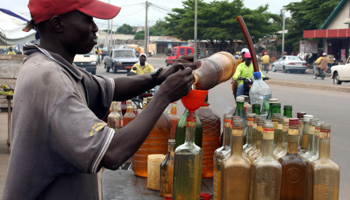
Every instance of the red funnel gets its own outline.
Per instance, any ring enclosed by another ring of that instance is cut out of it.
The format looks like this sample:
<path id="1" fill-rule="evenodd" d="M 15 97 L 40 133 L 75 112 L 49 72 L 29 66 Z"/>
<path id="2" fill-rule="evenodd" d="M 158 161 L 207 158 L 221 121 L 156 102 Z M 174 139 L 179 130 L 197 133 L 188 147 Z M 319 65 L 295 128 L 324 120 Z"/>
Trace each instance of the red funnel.
<path id="1" fill-rule="evenodd" d="M 181 99 L 182 104 L 186 107 L 185 108 L 189 110 L 189 112 L 193 112 L 199 108 L 204 101 L 208 92 L 207 90 L 191 90 L 187 95 L 182 98 Z"/>

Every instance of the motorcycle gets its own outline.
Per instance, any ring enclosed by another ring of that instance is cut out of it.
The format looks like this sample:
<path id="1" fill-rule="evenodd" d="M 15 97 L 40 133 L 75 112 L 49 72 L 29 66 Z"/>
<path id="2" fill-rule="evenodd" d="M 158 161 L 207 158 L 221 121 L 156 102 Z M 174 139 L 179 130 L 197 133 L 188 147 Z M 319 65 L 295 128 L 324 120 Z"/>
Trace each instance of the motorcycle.
<path id="1" fill-rule="evenodd" d="M 267 74 L 269 70 L 269 64 L 268 63 L 266 64 L 262 64 L 262 68 L 264 68 L 261 70 Z"/>
<path id="2" fill-rule="evenodd" d="M 323 69 L 319 68 L 317 68 L 314 64 L 314 79 L 317 79 L 317 77 L 320 77 L 323 81 L 325 77 L 325 71 Z"/>

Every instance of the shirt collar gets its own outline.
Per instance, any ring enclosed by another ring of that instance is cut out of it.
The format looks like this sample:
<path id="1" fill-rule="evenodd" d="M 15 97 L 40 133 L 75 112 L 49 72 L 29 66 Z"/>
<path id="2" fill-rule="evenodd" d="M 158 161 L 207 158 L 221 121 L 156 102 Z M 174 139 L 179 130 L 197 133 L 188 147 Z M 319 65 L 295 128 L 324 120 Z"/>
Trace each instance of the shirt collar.
<path id="1" fill-rule="evenodd" d="M 51 52 L 39 47 L 39 45 L 35 44 L 27 44 L 23 46 L 23 48 L 24 54 L 29 56 L 30 55 L 34 53 L 41 53 L 60 65 L 74 77 L 79 80 L 83 79 L 82 78 L 82 75 L 80 71 L 76 65 L 72 64 L 67 61 L 62 57 L 59 54 Z"/>

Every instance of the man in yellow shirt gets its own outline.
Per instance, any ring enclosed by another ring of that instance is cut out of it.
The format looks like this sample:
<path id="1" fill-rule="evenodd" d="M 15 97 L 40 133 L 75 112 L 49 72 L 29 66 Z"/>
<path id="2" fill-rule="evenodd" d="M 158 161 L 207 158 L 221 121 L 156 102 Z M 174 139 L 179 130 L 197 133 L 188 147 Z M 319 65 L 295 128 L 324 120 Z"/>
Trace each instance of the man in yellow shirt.
<path id="1" fill-rule="evenodd" d="M 269 68 L 270 58 L 266 51 L 265 50 L 264 55 L 261 59 L 262 63 L 262 67 L 263 71 L 264 71 L 268 72 Z"/>
<path id="2" fill-rule="evenodd" d="M 235 72 L 233 76 L 233 79 L 239 83 L 237 84 L 239 84 L 237 88 L 236 97 L 244 94 L 244 90 L 243 85 L 244 81 L 242 80 L 245 78 L 249 78 L 253 77 L 254 68 L 253 66 L 250 52 L 246 52 L 244 55 L 245 59 L 245 62 L 242 63 L 238 66 L 237 67 Z M 265 77 L 264 76 L 261 72 L 261 77 Z M 259 71 L 261 71 L 260 69 Z"/>
<path id="3" fill-rule="evenodd" d="M 147 57 L 145 53 L 142 53 L 139 58 L 139 62 L 138 62 L 134 64 L 132 70 L 129 72 L 132 72 L 136 74 L 137 75 L 150 73 L 155 70 L 154 69 L 152 65 L 148 63 L 146 63 Z"/>
<path id="4" fill-rule="evenodd" d="M 9 47 L 9 50 L 7 54 L 10 55 L 15 55 L 17 54 L 13 51 L 12 47 Z"/>

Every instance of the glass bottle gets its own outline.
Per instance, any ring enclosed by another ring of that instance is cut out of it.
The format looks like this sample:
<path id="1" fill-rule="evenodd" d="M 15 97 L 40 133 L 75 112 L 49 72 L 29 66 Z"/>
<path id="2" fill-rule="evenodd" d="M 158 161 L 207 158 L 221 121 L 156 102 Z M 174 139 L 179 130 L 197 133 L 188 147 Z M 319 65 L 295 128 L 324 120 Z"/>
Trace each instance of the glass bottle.
<path id="1" fill-rule="evenodd" d="M 253 109 L 252 113 L 255 113 L 257 115 L 261 115 L 261 110 L 260 112 L 261 107 L 260 104 L 253 104 Z"/>
<path id="2" fill-rule="evenodd" d="M 113 101 L 111 105 L 111 110 L 110 114 L 109 114 L 107 119 L 107 123 L 109 127 L 114 129 L 116 131 L 120 129 L 121 127 L 121 118 L 117 110 L 117 102 L 115 101 Z"/>
<path id="3" fill-rule="evenodd" d="M 273 103 L 272 106 L 272 111 L 271 115 L 270 115 L 265 119 L 272 120 L 272 116 L 274 113 L 278 113 L 281 114 L 281 104 L 279 103 Z"/>
<path id="4" fill-rule="evenodd" d="M 185 109 L 184 113 L 179 120 L 176 127 L 176 131 L 175 138 L 176 144 L 175 148 L 177 148 L 177 147 L 185 142 L 186 128 L 186 120 L 188 112 L 188 111 L 189 110 Z M 202 137 L 203 131 L 202 124 L 200 120 L 196 114 L 195 113 L 196 121 L 195 138 L 195 142 L 197 146 L 202 147 Z"/>
<path id="5" fill-rule="evenodd" d="M 213 200 L 220 200 L 221 198 L 221 170 L 223 166 L 223 162 L 229 158 L 231 150 L 230 145 L 231 133 L 231 129 L 232 115 L 230 114 L 225 114 L 224 117 L 224 123 L 223 128 L 224 126 L 223 137 L 223 145 L 219 148 L 215 150 L 214 155 L 213 162 L 214 160 L 213 183 Z"/>
<path id="6" fill-rule="evenodd" d="M 175 151 L 174 177 L 173 184 L 173 200 L 180 200 L 185 199 L 192 200 L 200 198 L 201 178 L 202 170 L 203 152 L 201 148 L 195 144 L 196 118 L 194 112 L 188 112 L 188 115 L 186 119 L 186 136 L 184 144 L 177 147 Z"/>
<path id="7" fill-rule="evenodd" d="M 247 123 L 245 110 L 244 109 L 244 97 L 240 96 L 239 95 L 236 99 L 237 106 L 236 109 L 234 116 L 240 116 L 243 121 L 244 133 L 243 137 L 244 137 L 243 145 L 245 146 L 246 142 L 246 123 Z"/>
<path id="8" fill-rule="evenodd" d="M 136 105 L 134 103 L 133 105 L 132 109 L 133 107 L 133 112 L 135 115 L 136 117 L 138 114 L 138 110 Z"/>
<path id="9" fill-rule="evenodd" d="M 270 98 L 272 99 L 269 99 L 269 105 L 268 112 L 265 114 L 267 115 L 263 115 L 261 116 L 265 116 L 267 120 L 268 119 L 271 119 L 272 117 L 273 108 L 273 104 L 278 102 L 278 99 L 274 98 Z"/>
<path id="10" fill-rule="evenodd" d="M 131 100 L 127 100 L 127 106 L 126 113 L 125 113 L 123 118 L 124 126 L 125 126 L 129 123 L 136 117 L 133 111 L 132 105 L 132 101 Z"/>
<path id="11" fill-rule="evenodd" d="M 221 200 L 230 200 L 234 197 L 235 200 L 247 200 L 249 193 L 249 187 L 251 168 L 251 163 L 247 161 L 242 157 L 243 135 L 243 120 L 235 120 L 232 125 L 231 140 L 231 156 L 224 162 L 223 167 L 221 179 L 222 179 L 221 184 L 222 182 L 221 193 L 222 197 Z"/>
<path id="12" fill-rule="evenodd" d="M 161 163 L 160 168 L 160 192 L 161 196 L 172 195 L 173 184 L 174 166 L 174 159 L 175 143 L 175 139 L 169 139 L 168 142 L 168 152 L 163 162 Z"/>
<path id="13" fill-rule="evenodd" d="M 126 102 L 127 101 L 121 101 L 121 108 L 123 116 L 125 115 L 127 107 Z"/>
<path id="14" fill-rule="evenodd" d="M 283 118 L 284 116 L 279 115 L 281 114 L 275 113 L 273 116 L 273 120 L 277 121 L 277 124 L 275 124 L 275 135 L 277 138 L 276 142 L 276 146 L 273 152 L 273 156 L 274 156 L 282 150 L 282 136 L 283 132 L 282 134 L 283 126 Z M 278 117 L 277 120 L 275 119 L 277 114 Z"/>
<path id="15" fill-rule="evenodd" d="M 280 113 L 273 113 L 272 116 L 272 121 L 274 125 L 274 147 L 275 149 L 277 145 L 278 135 L 278 122 L 281 115 Z"/>
<path id="16" fill-rule="evenodd" d="M 244 154 L 247 155 L 248 155 L 248 153 L 252 148 L 252 134 L 253 130 L 254 118 L 256 114 L 254 113 L 248 113 L 247 116 L 247 137 L 246 137 L 247 139 L 246 144 L 247 144 L 245 148 L 243 150 Z"/>
<path id="17" fill-rule="evenodd" d="M 304 115 L 302 120 L 303 122 L 302 140 L 301 144 L 301 148 L 299 152 L 299 154 L 304 154 L 307 150 L 308 146 L 309 130 L 309 123 L 311 118 L 313 118 L 313 116 L 311 115 Z"/>
<path id="18" fill-rule="evenodd" d="M 339 190 L 340 170 L 337 164 L 330 160 L 330 146 L 331 128 L 328 123 L 323 123 L 320 128 L 319 149 L 319 158 L 313 163 L 314 169 L 313 173 L 314 175 L 314 182 L 313 191 L 314 199 L 321 200 L 337 200 L 339 197 Z"/>
<path id="19" fill-rule="evenodd" d="M 310 162 L 312 162 L 318 159 L 319 155 L 319 145 L 320 131 L 320 127 L 322 123 L 323 125 L 324 121 L 317 121 L 316 125 L 315 126 L 315 138 L 314 147 L 313 149 L 314 155 L 307 160 Z"/>
<path id="20" fill-rule="evenodd" d="M 255 115 L 253 123 L 252 132 L 252 147 L 250 151 L 249 151 L 247 155 L 250 159 L 251 157 L 257 150 L 256 146 L 257 136 L 257 122 L 259 115 Z"/>
<path id="21" fill-rule="evenodd" d="M 145 96 L 143 99 L 142 107 L 143 105 L 142 109 L 144 109 L 146 107 L 147 103 L 147 98 Z"/>
<path id="22" fill-rule="evenodd" d="M 256 152 L 251 155 L 250 158 L 251 161 L 254 162 L 254 160 L 259 159 L 262 154 L 262 139 L 263 127 L 266 119 L 262 116 L 258 116 L 257 123 L 256 140 Z"/>
<path id="23" fill-rule="evenodd" d="M 318 121 L 319 121 L 318 118 L 311 118 L 308 123 L 310 124 L 306 125 L 304 120 L 304 127 L 309 126 L 307 131 L 308 137 L 308 145 L 307 150 L 304 154 L 300 154 L 301 158 L 305 161 L 306 161 L 311 157 L 314 155 L 314 151 L 315 134 L 316 130 L 315 128 Z M 304 119 L 307 119 L 305 117 L 304 115 Z"/>
<path id="24" fill-rule="evenodd" d="M 117 102 L 117 111 L 119 114 L 121 119 L 120 122 L 120 127 L 123 127 L 124 125 L 123 114 L 122 113 L 121 106 L 121 102 Z"/>
<path id="25" fill-rule="evenodd" d="M 281 136 L 282 136 L 281 139 L 282 140 L 281 151 L 280 151 L 274 155 L 274 158 L 277 160 L 282 157 L 286 155 L 287 154 L 288 138 L 289 122 L 289 118 L 285 117 L 283 117 L 283 125 L 281 133 L 282 133 Z"/>
<path id="26" fill-rule="evenodd" d="M 301 159 L 298 154 L 298 132 L 299 122 L 298 118 L 290 118 L 289 121 L 288 140 L 287 155 L 284 156 L 278 159 L 282 166 L 282 170 L 281 191 L 280 200 L 291 200 L 289 199 L 298 200 L 303 200 L 305 197 L 306 172 L 306 162 Z"/>
<path id="27" fill-rule="evenodd" d="M 293 118 L 292 115 L 292 105 L 284 105 L 284 111 L 283 116 L 285 116 L 289 118 Z"/>
<path id="28" fill-rule="evenodd" d="M 303 125 L 303 116 L 306 115 L 306 112 L 299 112 L 297 113 L 297 117 L 299 120 L 299 135 L 298 148 L 298 152 L 300 152 L 301 148 L 302 139 Z"/>
<path id="29" fill-rule="evenodd" d="M 266 121 L 264 125 L 263 132 L 263 151 L 262 156 L 260 159 L 253 163 L 252 168 L 252 174 L 255 174 L 255 176 L 252 176 L 253 182 L 253 188 L 252 192 L 253 196 L 252 200 L 278 200 L 280 197 L 280 192 L 282 169 L 281 164 L 273 158 L 274 125 L 271 121 Z"/>
<path id="30" fill-rule="evenodd" d="M 179 116 L 177 114 L 177 102 L 173 102 L 172 104 L 171 102 L 171 109 L 169 117 L 171 121 L 172 127 L 171 136 L 170 134 L 170 139 L 175 139 L 176 129 L 177 124 L 179 120 Z"/>
<path id="31" fill-rule="evenodd" d="M 249 96 L 245 95 L 240 95 L 244 97 L 244 108 L 246 113 L 252 113 L 252 107 L 249 102 L 250 99 Z"/>

